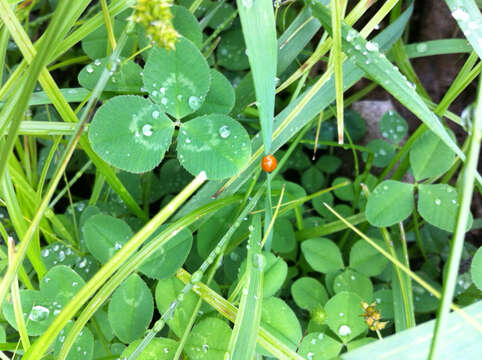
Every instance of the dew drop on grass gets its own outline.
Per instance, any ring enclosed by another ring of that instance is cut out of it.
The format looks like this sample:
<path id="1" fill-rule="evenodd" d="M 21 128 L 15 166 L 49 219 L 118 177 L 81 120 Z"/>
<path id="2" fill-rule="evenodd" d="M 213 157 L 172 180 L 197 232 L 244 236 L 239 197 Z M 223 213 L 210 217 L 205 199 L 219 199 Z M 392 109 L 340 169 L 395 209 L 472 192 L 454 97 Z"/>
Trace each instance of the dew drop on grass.
<path id="1" fill-rule="evenodd" d="M 416 48 L 417 52 L 422 53 L 426 52 L 428 48 L 426 43 L 421 43 L 416 46 Z"/>
<path id="2" fill-rule="evenodd" d="M 87 73 L 89 73 L 89 74 L 94 72 L 94 68 L 90 65 L 89 64 L 86 68 Z"/>
<path id="3" fill-rule="evenodd" d="M 144 124 L 142 128 L 142 132 L 144 136 L 148 136 L 148 137 L 152 135 L 153 134 L 152 129 L 152 125 L 148 124 Z"/>
<path id="4" fill-rule="evenodd" d="M 441 200 L 437 198 L 436 200 L 435 198 L 435 203 L 436 205 L 440 205 L 441 204 Z"/>
<path id="5" fill-rule="evenodd" d="M 368 41 L 365 46 L 368 51 L 378 51 L 379 48 L 377 43 L 376 43 L 369 41 Z"/>
<path id="6" fill-rule="evenodd" d="M 198 270 L 198 271 L 195 272 L 191 277 L 191 281 L 192 283 L 196 283 L 200 281 L 202 278 L 202 272 Z"/>
<path id="7" fill-rule="evenodd" d="M 200 101 L 198 97 L 194 96 L 190 96 L 188 100 L 188 104 L 191 109 L 196 110 L 198 109 L 200 105 Z"/>
<path id="8" fill-rule="evenodd" d="M 40 305 L 37 305 L 33 307 L 29 316 L 29 319 L 33 321 L 37 321 L 37 322 L 45 320 L 49 316 L 50 312 L 51 311 L 47 308 Z"/>
<path id="9" fill-rule="evenodd" d="M 160 114 L 159 111 L 155 110 L 157 111 L 153 111 L 152 113 L 152 117 L 155 119 L 158 119 Z"/>
<path id="10" fill-rule="evenodd" d="M 351 334 L 351 328 L 347 325 L 341 325 L 338 331 L 338 334 L 341 336 L 347 336 Z"/>
<path id="11" fill-rule="evenodd" d="M 264 270 L 264 269 L 266 265 L 266 259 L 264 255 L 260 254 L 255 254 L 253 258 L 254 267 L 261 271 Z"/>
<path id="12" fill-rule="evenodd" d="M 229 137 L 231 133 L 231 132 L 228 126 L 226 125 L 224 125 L 220 127 L 218 131 L 221 138 L 225 139 Z"/>
<path id="13" fill-rule="evenodd" d="M 452 13 L 452 17 L 453 15 L 454 19 L 459 20 L 463 22 L 467 21 L 469 19 L 469 15 L 467 12 L 460 8 L 456 8 Z"/>
<path id="14" fill-rule="evenodd" d="M 253 0 L 242 0 L 242 4 L 248 9 L 252 7 Z"/>

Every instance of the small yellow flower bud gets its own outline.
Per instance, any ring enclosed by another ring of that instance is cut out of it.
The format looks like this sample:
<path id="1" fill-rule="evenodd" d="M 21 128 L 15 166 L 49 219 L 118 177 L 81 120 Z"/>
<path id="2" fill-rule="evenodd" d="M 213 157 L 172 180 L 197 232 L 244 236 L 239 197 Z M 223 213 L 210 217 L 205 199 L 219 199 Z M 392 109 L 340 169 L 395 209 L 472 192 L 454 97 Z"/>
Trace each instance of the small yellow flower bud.
<path id="1" fill-rule="evenodd" d="M 137 0 L 135 7 L 135 11 L 132 18 L 134 22 L 141 24 L 146 30 L 147 37 L 151 42 L 168 50 L 172 50 L 175 49 L 175 43 L 180 36 L 174 28 L 172 22 L 173 16 L 170 9 L 174 0 Z"/>

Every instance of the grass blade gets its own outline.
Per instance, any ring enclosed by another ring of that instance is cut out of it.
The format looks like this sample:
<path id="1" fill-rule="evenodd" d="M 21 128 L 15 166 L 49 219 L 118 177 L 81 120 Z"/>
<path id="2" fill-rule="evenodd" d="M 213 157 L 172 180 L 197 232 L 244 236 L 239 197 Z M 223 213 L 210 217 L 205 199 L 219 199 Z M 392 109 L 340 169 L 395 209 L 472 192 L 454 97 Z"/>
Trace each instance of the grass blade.
<path id="1" fill-rule="evenodd" d="M 460 185 L 458 190 L 460 203 L 455 231 L 452 240 L 451 247 L 444 279 L 442 297 L 436 322 L 430 352 L 430 359 L 437 359 L 441 351 L 441 341 L 445 338 L 444 333 L 451 302 L 453 297 L 462 254 L 464 247 L 464 241 L 467 224 L 469 219 L 475 179 L 477 169 L 482 133 L 482 82 L 479 81 L 479 90 L 472 128 L 472 132 L 470 140 L 470 146 L 464 168 L 460 173 L 459 183 Z"/>
<path id="2" fill-rule="evenodd" d="M 276 31 L 272 1 L 268 0 L 237 0 L 238 9 L 240 17 L 254 83 L 259 110 L 263 142 L 265 146 L 265 153 L 270 154 L 271 148 L 274 110 L 275 88 L 275 81 L 277 65 L 277 48 Z"/>
<path id="3" fill-rule="evenodd" d="M 335 77 L 336 112 L 338 136 L 338 143 L 343 145 L 344 139 L 344 121 L 343 86 L 343 73 L 342 69 L 343 65 L 343 59 L 341 35 L 341 24 L 343 13 L 342 7 L 344 7 L 339 0 L 331 0 L 331 21 L 333 32 L 333 38 L 331 51 Z"/>
<path id="4" fill-rule="evenodd" d="M 261 263 L 264 259 L 261 250 L 260 244 L 261 238 L 261 222 L 260 215 L 256 214 L 253 218 L 250 236 L 246 270 L 247 278 L 245 289 L 242 293 L 239 307 L 230 341 L 229 352 L 231 355 L 230 359 L 237 360 L 252 359 L 254 355 L 258 329 L 261 317 L 261 313 L 263 282 L 263 273 Z"/>
<path id="5" fill-rule="evenodd" d="M 452 16 L 457 22 L 460 28 L 480 58 L 482 59 L 482 41 L 480 40 L 482 37 L 482 16 L 478 7 L 474 0 L 446 0 L 446 2 L 451 11 Z"/>

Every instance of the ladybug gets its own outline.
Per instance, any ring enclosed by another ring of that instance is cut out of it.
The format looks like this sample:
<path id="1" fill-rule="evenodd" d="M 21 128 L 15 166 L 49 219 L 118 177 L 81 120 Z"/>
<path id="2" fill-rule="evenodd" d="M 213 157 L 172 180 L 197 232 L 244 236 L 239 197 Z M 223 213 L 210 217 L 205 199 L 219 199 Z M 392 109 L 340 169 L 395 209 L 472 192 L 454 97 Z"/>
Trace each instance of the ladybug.
<path id="1" fill-rule="evenodd" d="M 276 158 L 272 155 L 266 155 L 268 156 L 264 156 L 261 162 L 261 167 L 265 172 L 269 173 L 273 172 L 276 168 L 277 166 L 277 162 Z"/>

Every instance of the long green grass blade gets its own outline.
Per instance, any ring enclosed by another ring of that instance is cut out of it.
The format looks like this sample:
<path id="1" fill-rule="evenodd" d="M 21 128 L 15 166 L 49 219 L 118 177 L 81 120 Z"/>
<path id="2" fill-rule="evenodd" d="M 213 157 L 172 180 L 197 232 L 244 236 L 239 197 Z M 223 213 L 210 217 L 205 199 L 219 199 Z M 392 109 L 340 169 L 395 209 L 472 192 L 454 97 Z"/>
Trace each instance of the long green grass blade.
<path id="1" fill-rule="evenodd" d="M 459 177 L 459 185 L 458 189 L 460 204 L 458 211 L 456 227 L 453 236 L 444 281 L 441 301 L 435 326 L 432 343 L 430 351 L 430 359 L 438 359 L 442 350 L 442 343 L 446 337 L 445 334 L 445 327 L 455 289 L 456 282 L 459 271 L 460 262 L 464 246 L 464 242 L 467 225 L 469 219 L 474 187 L 475 177 L 477 170 L 478 161 L 482 136 L 482 82 L 479 81 L 479 88 L 472 129 L 472 133 L 470 139 L 470 145 L 466 161 Z"/>
<path id="2" fill-rule="evenodd" d="M 343 59 L 341 35 L 342 9 L 343 6 L 339 0 L 331 0 L 330 4 L 331 6 L 331 23 L 333 31 L 331 51 L 334 71 L 335 81 L 336 112 L 338 136 L 338 143 L 343 145 L 344 139 L 344 115 L 343 92 Z"/>
<path id="3" fill-rule="evenodd" d="M 261 317 L 263 281 L 263 267 L 264 257 L 261 253 L 261 249 L 260 245 L 261 239 L 261 219 L 259 214 L 253 216 L 252 224 L 250 229 L 249 246 L 248 250 L 246 271 L 247 277 L 246 284 L 241 296 L 241 299 L 229 345 L 228 352 L 231 356 L 230 359 L 235 360 L 239 360 L 252 359 L 255 353 L 257 333 Z"/>
<path id="4" fill-rule="evenodd" d="M 272 1 L 268 0 L 237 0 L 238 9 L 252 73 L 261 123 L 263 141 L 265 146 L 265 153 L 269 154 L 271 150 L 274 110 L 275 88 L 275 81 L 277 65 L 277 40 L 276 31 Z"/>

